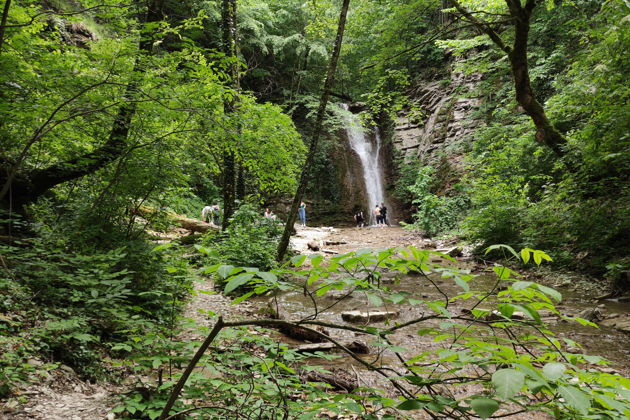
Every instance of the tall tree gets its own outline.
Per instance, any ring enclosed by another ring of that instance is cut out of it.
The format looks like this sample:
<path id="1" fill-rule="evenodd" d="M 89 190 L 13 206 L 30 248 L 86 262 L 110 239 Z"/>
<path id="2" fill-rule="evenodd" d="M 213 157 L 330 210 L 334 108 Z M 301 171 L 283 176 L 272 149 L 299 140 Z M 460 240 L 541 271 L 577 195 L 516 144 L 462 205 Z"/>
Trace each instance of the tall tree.
<path id="1" fill-rule="evenodd" d="M 338 23 L 337 33 L 334 42 L 333 49 L 320 99 L 317 115 L 306 160 L 304 164 L 298 185 L 287 220 L 283 234 L 278 246 L 277 257 L 278 261 L 282 260 L 287 250 L 291 233 L 295 222 L 296 214 L 306 188 L 308 178 L 310 174 L 311 167 L 314 161 L 320 136 L 323 128 L 323 123 L 330 94 L 334 84 L 335 75 L 342 44 L 346 21 L 347 14 L 350 0 L 343 0 Z"/>
<path id="2" fill-rule="evenodd" d="M 228 73 L 231 79 L 232 87 L 236 90 L 238 87 L 238 68 L 236 60 L 237 54 L 237 25 L 236 20 L 237 0 L 222 0 L 223 52 L 230 60 Z M 229 141 L 227 150 L 223 152 L 223 202 L 224 210 L 222 228 L 227 228 L 229 221 L 235 210 L 236 190 L 237 177 L 235 151 L 229 146 L 233 141 Z M 236 110 L 235 98 L 226 98 L 224 104 L 225 114 L 234 114 Z"/>
<path id="3" fill-rule="evenodd" d="M 505 0 L 507 7 L 507 13 L 498 13 L 494 10 L 487 11 L 481 9 L 472 11 L 465 7 L 457 0 L 450 0 L 462 19 L 476 27 L 485 34 L 503 51 L 507 54 L 509 60 L 515 88 L 516 100 L 533 121 L 536 128 L 536 140 L 548 146 L 558 157 L 563 157 L 566 153 L 567 139 L 556 129 L 547 116 L 542 105 L 537 99 L 530 80 L 528 60 L 528 40 L 532 14 L 535 8 L 539 4 L 539 0 L 527 0 L 524 5 L 518 0 Z M 512 45 L 508 45 L 494 27 L 507 22 L 513 27 L 514 32 Z M 498 16 L 499 20 L 483 20 L 479 16 Z"/>

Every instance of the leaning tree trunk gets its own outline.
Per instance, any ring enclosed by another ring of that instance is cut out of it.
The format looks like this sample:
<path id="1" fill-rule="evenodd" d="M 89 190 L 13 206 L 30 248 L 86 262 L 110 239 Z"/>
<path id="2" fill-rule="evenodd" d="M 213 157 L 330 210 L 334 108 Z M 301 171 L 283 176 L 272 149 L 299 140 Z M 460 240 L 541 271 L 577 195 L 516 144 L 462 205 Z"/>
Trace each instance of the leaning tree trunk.
<path id="1" fill-rule="evenodd" d="M 236 14 L 237 0 L 222 0 L 222 7 L 223 45 L 223 53 L 231 60 L 228 71 L 231 78 L 232 88 L 238 89 L 238 70 L 236 61 L 237 53 L 237 33 Z M 222 229 L 226 229 L 235 210 L 236 190 L 236 162 L 234 150 L 229 146 L 223 154 L 223 214 Z M 224 101 L 224 109 L 226 114 L 233 114 L 236 110 L 235 101 L 233 98 Z M 233 139 L 227 142 L 231 144 L 234 140 Z"/>
<path id="2" fill-rule="evenodd" d="M 322 132 L 323 122 L 330 93 L 334 84 L 334 79 L 343 39 L 348 8 L 350 0 L 343 0 L 343 2 L 340 14 L 337 33 L 334 43 L 333 50 L 320 100 L 319 106 L 307 157 L 303 167 L 296 192 L 287 219 L 284 231 L 277 250 L 277 260 L 281 262 L 287 250 L 292 229 L 295 222 L 296 214 L 303 195 L 306 188 L 307 182 L 317 149 L 318 143 Z"/>
<path id="3" fill-rule="evenodd" d="M 537 130 L 536 135 L 536 140 L 548 146 L 559 157 L 564 157 L 567 140 L 552 124 L 549 120 L 542 105 L 536 100 L 531 84 L 528 68 L 528 39 L 531 14 L 536 2 L 528 1 L 525 7 L 521 6 L 520 0 L 509 0 L 508 3 L 511 15 L 514 19 L 515 35 L 513 46 L 508 55 L 514 80 L 515 91 L 517 101 L 531 118 Z"/>
<path id="4" fill-rule="evenodd" d="M 495 44 L 508 55 L 511 71 L 514 79 L 515 95 L 518 103 L 532 120 L 536 128 L 536 140 L 548 146 L 561 159 L 566 153 L 567 140 L 553 125 L 548 118 L 543 107 L 536 98 L 530 81 L 528 61 L 528 38 L 530 26 L 530 19 L 533 11 L 537 4 L 537 0 L 527 0 L 523 7 L 520 0 L 505 0 L 508 7 L 512 24 L 514 28 L 514 40 L 512 46 L 506 45 L 500 35 L 492 28 L 492 24 L 478 18 L 472 13 L 461 5 L 457 0 L 449 0 L 457 11 L 469 22 L 476 26 L 479 30 L 488 35 Z M 571 169 L 570 163 L 566 162 L 567 168 Z"/>

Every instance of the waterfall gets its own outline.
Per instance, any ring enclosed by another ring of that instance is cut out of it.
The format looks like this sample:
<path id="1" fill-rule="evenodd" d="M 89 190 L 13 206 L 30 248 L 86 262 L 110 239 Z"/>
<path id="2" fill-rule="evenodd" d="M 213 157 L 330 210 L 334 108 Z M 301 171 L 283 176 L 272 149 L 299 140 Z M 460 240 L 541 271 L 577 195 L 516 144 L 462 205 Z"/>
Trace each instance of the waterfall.
<path id="1" fill-rule="evenodd" d="M 369 135 L 366 135 L 366 130 L 362 125 L 359 116 L 351 113 L 347 104 L 340 105 L 346 112 L 343 113 L 343 118 L 346 124 L 346 130 L 350 145 L 352 149 L 358 156 L 360 160 L 362 168 L 364 182 L 368 200 L 366 214 L 364 208 L 364 214 L 371 225 L 376 223 L 373 211 L 376 205 L 385 201 L 383 182 L 383 172 L 380 163 L 381 137 L 377 127 L 374 132 L 374 142 L 372 142 Z"/>

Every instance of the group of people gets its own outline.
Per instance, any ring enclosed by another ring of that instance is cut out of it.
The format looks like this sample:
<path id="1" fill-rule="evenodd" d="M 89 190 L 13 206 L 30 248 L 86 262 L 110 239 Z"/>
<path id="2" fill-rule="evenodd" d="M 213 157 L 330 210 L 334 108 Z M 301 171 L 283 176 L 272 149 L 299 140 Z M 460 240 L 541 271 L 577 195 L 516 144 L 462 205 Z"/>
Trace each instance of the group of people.
<path id="1" fill-rule="evenodd" d="M 383 202 L 378 205 L 378 203 L 372 211 L 374 218 L 376 226 L 390 226 L 389 221 L 387 217 L 387 208 Z M 354 215 L 354 219 L 357 227 L 362 227 L 366 226 L 366 220 L 362 210 L 358 209 Z"/>
<path id="2" fill-rule="evenodd" d="M 204 222 L 211 223 L 218 226 L 220 224 L 221 210 L 218 204 L 216 202 L 211 206 L 206 206 L 202 209 L 201 218 Z M 379 206 L 378 203 L 372 211 L 376 226 L 390 226 L 387 216 L 387 208 L 382 201 Z M 299 222 L 302 227 L 306 227 L 306 204 L 302 201 L 298 209 L 298 216 Z M 366 219 L 362 210 L 358 209 L 353 216 L 357 227 L 362 227 L 366 226 Z M 276 220 L 277 216 L 268 208 L 266 208 L 263 217 L 269 219 Z"/>
<path id="3" fill-rule="evenodd" d="M 217 226 L 220 224 L 221 210 L 218 204 L 215 203 L 211 206 L 206 206 L 202 209 L 201 216 L 202 221 L 207 223 L 211 223 Z"/>

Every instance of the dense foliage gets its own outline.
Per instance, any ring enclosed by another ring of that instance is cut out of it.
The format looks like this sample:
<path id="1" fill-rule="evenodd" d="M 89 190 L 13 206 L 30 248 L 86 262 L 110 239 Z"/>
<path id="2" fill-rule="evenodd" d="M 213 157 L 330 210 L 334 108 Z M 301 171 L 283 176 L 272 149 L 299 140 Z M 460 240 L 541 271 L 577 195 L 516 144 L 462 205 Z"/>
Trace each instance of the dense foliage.
<path id="1" fill-rule="evenodd" d="M 494 294 L 474 290 L 472 274 L 428 262 L 437 255 L 413 249 L 350 253 L 330 259 L 297 257 L 285 266 L 275 258 L 283 221 L 262 217 L 261 203 L 271 203 L 282 209 L 296 189 L 309 144 L 317 144 L 313 129 L 321 123 L 321 138 L 306 180 L 306 196 L 334 213 L 344 193 L 338 172 L 340 119 L 338 103 L 324 107 L 319 99 L 337 32 L 339 1 L 234 0 L 236 21 L 228 23 L 225 2 L 155 0 L 129 4 L 106 0 L 2 0 L 0 10 L 0 398 L 16 397 L 21 387 L 68 366 L 87 381 L 135 374 L 144 381 L 139 391 L 126 395 L 116 412 L 131 418 L 156 418 L 207 328 L 178 317 L 196 279 L 212 277 L 224 294 L 240 294 L 236 301 L 291 291 L 312 299 L 336 299 L 328 292 L 356 290 L 364 296 L 363 305 L 423 308 L 429 318 L 412 323 L 423 334 L 449 345 L 434 352 L 410 355 L 387 338 L 402 326 L 364 327 L 325 326 L 371 337 L 370 345 L 392 353 L 406 373 L 398 376 L 369 365 L 393 384 L 394 393 L 374 388 L 336 394 L 304 377 L 322 370 L 308 365 L 305 355 L 278 344 L 264 328 L 284 322 L 227 324 L 217 338 L 221 345 L 201 358 L 205 371 L 193 373 L 174 409 L 193 409 L 201 401 L 209 402 L 200 414 L 248 418 L 314 418 L 324 410 L 372 419 L 400 418 L 408 410 L 422 410 L 432 415 L 489 417 L 500 410 L 542 410 L 558 418 L 618 418 L 629 415 L 628 380 L 596 369 L 601 359 L 562 351 L 575 343 L 556 339 L 539 317 L 542 309 L 569 321 L 557 311 L 558 291 L 521 279 L 508 268 L 497 268 Z M 412 223 L 407 226 L 431 237 L 455 232 L 481 250 L 509 252 L 519 264 L 550 259 L 556 264 L 614 278 L 617 293 L 629 290 L 630 186 L 630 84 L 630 6 L 617 0 L 379 0 L 351 0 L 335 84 L 323 93 L 366 110 L 364 120 L 391 134 L 401 113 L 421 128 L 429 116 L 420 96 L 426 83 L 481 100 L 468 116 L 478 124 L 455 144 L 441 148 L 436 160 L 400 159 L 395 190 Z M 203 207 L 217 201 L 232 187 L 240 207 L 217 232 L 197 220 Z M 443 296 L 436 300 L 393 291 L 379 282 L 385 276 L 419 275 Z M 175 212 L 200 234 L 173 239 Z M 475 76 L 473 91 L 453 87 L 454 75 Z M 441 276 L 464 291 L 446 295 L 434 280 Z M 473 309 L 463 315 L 448 308 L 454 302 L 468 302 Z M 489 390 L 458 395 L 453 389 L 471 384 Z M 316 327 L 318 311 L 305 317 L 297 327 Z M 237 35 L 229 49 L 225 33 L 230 24 Z M 206 316 L 218 324 L 220 317 L 210 311 Z"/>

